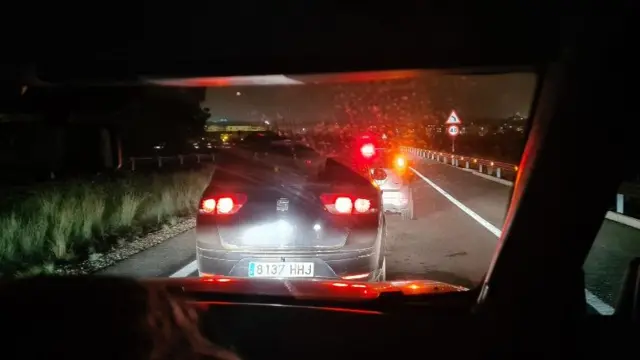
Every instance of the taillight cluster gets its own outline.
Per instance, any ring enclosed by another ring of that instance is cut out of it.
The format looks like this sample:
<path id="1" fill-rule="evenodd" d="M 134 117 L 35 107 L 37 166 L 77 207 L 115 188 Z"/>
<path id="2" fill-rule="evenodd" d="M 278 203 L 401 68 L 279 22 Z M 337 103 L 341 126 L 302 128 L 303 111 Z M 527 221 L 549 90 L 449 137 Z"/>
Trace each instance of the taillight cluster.
<path id="1" fill-rule="evenodd" d="M 208 195 L 203 198 L 200 203 L 199 212 L 200 214 L 211 215 L 229 215 L 237 213 L 246 202 L 247 198 L 245 194 L 234 193 L 236 194 L 212 195 Z"/>
<path id="2" fill-rule="evenodd" d="M 371 199 L 364 197 L 341 194 L 323 194 L 319 197 L 327 211 L 333 214 L 340 214 L 344 215 L 351 214 L 368 214 L 377 212 L 377 208 L 375 202 Z"/>

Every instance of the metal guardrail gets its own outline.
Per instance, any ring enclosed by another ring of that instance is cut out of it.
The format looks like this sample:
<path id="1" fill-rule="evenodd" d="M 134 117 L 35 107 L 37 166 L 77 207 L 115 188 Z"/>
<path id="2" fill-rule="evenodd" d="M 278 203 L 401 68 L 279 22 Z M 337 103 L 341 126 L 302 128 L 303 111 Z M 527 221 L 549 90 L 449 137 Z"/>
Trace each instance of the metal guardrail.
<path id="1" fill-rule="evenodd" d="M 444 152 L 421 149 L 409 147 L 402 147 L 403 150 L 417 156 L 455 166 L 477 171 L 484 174 L 494 176 L 500 179 L 505 178 L 509 180 L 515 179 L 518 169 L 517 165 L 474 157 L 470 157 L 457 154 L 453 154 Z"/>
<path id="2" fill-rule="evenodd" d="M 142 165 L 152 165 L 158 168 L 162 168 L 163 166 L 179 164 L 181 166 L 190 163 L 213 162 L 215 161 L 215 154 L 211 153 L 212 154 L 190 154 L 170 156 L 139 157 L 130 157 L 128 163 L 128 170 L 134 171 Z"/>
<path id="3" fill-rule="evenodd" d="M 460 168 L 476 172 L 484 176 L 490 176 L 502 180 L 506 183 L 514 181 L 518 171 L 518 166 L 513 164 L 483 159 L 475 157 L 469 157 L 461 155 L 410 147 L 401 147 L 402 150 L 419 157 L 440 162 Z M 632 183 L 623 183 L 619 188 L 619 192 L 616 197 L 615 213 L 625 214 L 625 197 L 629 198 L 640 199 L 640 184 Z"/>

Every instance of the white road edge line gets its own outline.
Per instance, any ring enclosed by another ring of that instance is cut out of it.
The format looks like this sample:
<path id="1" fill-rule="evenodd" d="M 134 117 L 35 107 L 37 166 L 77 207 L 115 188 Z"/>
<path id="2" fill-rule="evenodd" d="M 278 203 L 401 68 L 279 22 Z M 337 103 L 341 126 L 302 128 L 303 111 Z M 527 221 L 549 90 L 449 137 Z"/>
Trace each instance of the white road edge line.
<path id="1" fill-rule="evenodd" d="M 605 216 L 608 220 L 632 227 L 640 230 L 640 220 L 629 216 L 612 211 L 608 211 Z M 482 178 L 508 186 L 512 187 L 514 182 L 494 177 L 487 174 L 481 173 L 475 170 L 457 167 L 446 164 L 447 165 L 460 170 L 466 171 Z"/>
<path id="2" fill-rule="evenodd" d="M 197 265 L 197 260 L 194 260 L 188 264 L 169 276 L 169 277 L 173 278 L 182 277 L 186 277 L 198 270 Z"/>
<path id="3" fill-rule="evenodd" d="M 499 238 L 501 235 L 501 230 L 496 227 L 469 208 L 456 199 L 433 182 L 422 174 L 413 168 L 410 169 L 424 181 L 459 208 L 464 212 L 483 226 L 497 237 Z"/>
<path id="4" fill-rule="evenodd" d="M 413 172 L 434 189 L 450 201 L 468 215 L 475 220 L 498 238 L 501 236 L 501 230 L 493 225 L 456 199 L 429 179 L 415 169 L 411 168 Z M 609 315 L 613 314 L 614 310 L 613 308 L 588 290 L 585 289 L 586 300 L 595 310 L 604 315 Z"/>

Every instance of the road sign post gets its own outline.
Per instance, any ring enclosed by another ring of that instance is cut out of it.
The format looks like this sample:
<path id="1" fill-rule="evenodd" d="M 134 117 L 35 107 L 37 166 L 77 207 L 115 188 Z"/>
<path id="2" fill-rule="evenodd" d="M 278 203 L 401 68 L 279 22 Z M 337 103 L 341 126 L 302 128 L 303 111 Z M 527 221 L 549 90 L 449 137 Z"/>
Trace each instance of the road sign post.
<path id="1" fill-rule="evenodd" d="M 448 125 L 447 132 L 451 138 L 452 153 L 455 153 L 455 137 L 459 134 L 460 130 L 459 125 L 461 125 L 461 121 L 454 109 L 453 109 L 444 125 Z"/>
<path id="2" fill-rule="evenodd" d="M 450 137 L 451 137 L 452 145 L 452 153 L 455 153 L 455 139 L 456 137 L 459 133 L 459 127 L 456 125 L 449 125 L 447 129 L 447 131 Z"/>

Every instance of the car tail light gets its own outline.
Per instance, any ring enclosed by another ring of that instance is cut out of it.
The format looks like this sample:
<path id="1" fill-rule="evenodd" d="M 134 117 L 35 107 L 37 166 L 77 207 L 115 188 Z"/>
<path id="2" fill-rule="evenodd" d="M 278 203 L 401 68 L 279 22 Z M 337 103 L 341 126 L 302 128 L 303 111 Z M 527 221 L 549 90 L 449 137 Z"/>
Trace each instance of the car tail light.
<path id="1" fill-rule="evenodd" d="M 223 197 L 218 200 L 217 204 L 216 209 L 219 214 L 228 214 L 232 212 L 234 208 L 235 204 L 232 198 L 230 197 Z"/>
<path id="2" fill-rule="evenodd" d="M 371 206 L 371 200 L 359 198 L 354 201 L 354 207 L 356 212 L 361 213 L 366 213 L 370 210 Z"/>
<path id="3" fill-rule="evenodd" d="M 201 213 L 214 213 L 216 208 L 216 200 L 214 199 L 206 199 L 202 201 L 202 202 L 200 210 Z"/>
<path id="4" fill-rule="evenodd" d="M 337 197 L 335 201 L 334 202 L 334 207 L 336 211 L 337 212 L 343 214 L 347 214 L 351 213 L 353 209 L 353 205 L 352 200 L 348 197 Z"/>
<path id="5" fill-rule="evenodd" d="M 370 173 L 373 180 L 375 180 L 379 182 L 382 182 L 388 178 L 387 172 L 380 168 L 372 168 L 374 169 L 370 169 Z"/>
<path id="6" fill-rule="evenodd" d="M 375 152 L 375 148 L 373 144 L 367 143 L 362 146 L 360 150 L 363 157 L 364 156 L 366 158 L 370 158 L 374 156 Z"/>
<path id="7" fill-rule="evenodd" d="M 372 199 L 362 196 L 356 196 L 341 194 L 322 194 L 320 198 L 326 210 L 331 213 L 338 215 L 361 214 L 368 214 L 378 212 Z"/>
<path id="8" fill-rule="evenodd" d="M 211 215 L 229 215 L 237 213 L 247 201 L 247 198 L 245 194 L 235 193 L 237 194 L 212 195 L 208 195 L 201 200 L 199 211 L 200 214 Z"/>

